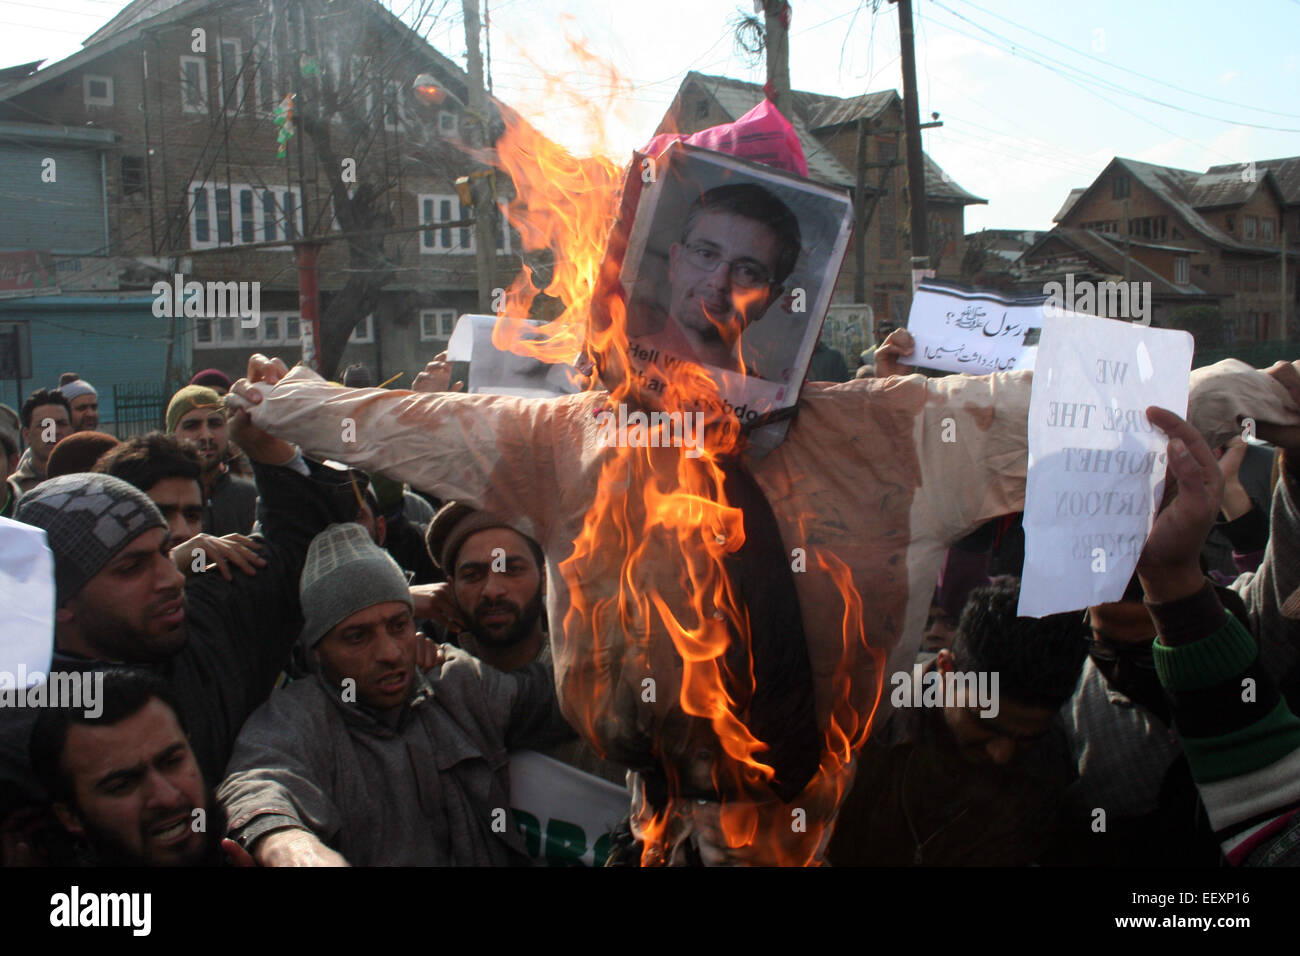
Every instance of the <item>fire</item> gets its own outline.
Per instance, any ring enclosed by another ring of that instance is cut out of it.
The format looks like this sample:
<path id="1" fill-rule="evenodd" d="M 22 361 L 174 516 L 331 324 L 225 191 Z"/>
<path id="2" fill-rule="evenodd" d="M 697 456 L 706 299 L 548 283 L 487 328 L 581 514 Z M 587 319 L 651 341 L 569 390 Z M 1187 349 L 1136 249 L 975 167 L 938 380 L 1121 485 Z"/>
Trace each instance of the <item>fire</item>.
<path id="1" fill-rule="evenodd" d="M 749 730 L 744 716 L 755 686 L 751 663 L 734 668 L 733 632 L 749 643 L 750 621 L 726 571 L 726 562 L 745 542 L 743 512 L 725 499 L 721 462 L 742 452 L 745 442 L 734 416 L 722 414 L 716 381 L 699 366 L 676 367 L 654 404 L 670 412 L 708 411 L 702 455 L 688 458 L 683 448 L 617 447 L 604 462 L 597 496 L 571 554 L 559 567 L 573 598 L 562 632 L 597 635 L 580 666 L 556 672 L 565 712 L 596 747 L 613 758 L 658 757 L 666 741 L 682 734 L 701 740 L 699 761 L 687 767 L 664 762 L 667 806 L 634 800 L 635 827 L 646 845 L 643 863 L 664 862 L 672 851 L 673 833 L 687 821 L 706 831 L 710 825 L 698 814 L 700 796 L 717 794 L 716 821 L 725 847 L 784 865 L 811 863 L 847 782 L 845 769 L 868 733 L 882 687 L 884 652 L 865 643 L 862 602 L 846 564 L 823 552 L 818 555 L 819 570 L 833 579 L 844 603 L 842 649 L 818 772 L 796 803 L 807 810 L 806 830 L 791 827 L 791 808 L 775 798 L 769 786 L 775 771 L 763 760 L 767 745 Z M 594 359 L 609 392 L 608 407 L 645 405 L 632 376 L 624 301 L 616 270 L 621 259 L 617 229 L 625 170 L 606 156 L 576 157 L 541 134 L 518 114 L 502 106 L 507 128 L 493 151 L 479 154 L 511 177 L 517 191 L 506 212 L 528 252 L 551 250 L 555 268 L 541 289 L 527 269 L 512 281 L 493 337 L 496 346 L 552 362 L 569 362 L 580 352 Z M 609 101 L 581 98 L 546 71 L 548 99 L 580 106 L 589 127 L 603 131 L 604 118 L 630 88 L 613 67 L 570 39 L 570 47 L 588 70 L 605 77 Z M 864 650 L 876 663 L 871 709 L 860 713 L 851 706 L 854 671 Z M 540 292 L 563 303 L 559 315 L 538 328 L 525 322 Z M 672 687 L 673 695 L 656 695 L 659 686 Z"/>

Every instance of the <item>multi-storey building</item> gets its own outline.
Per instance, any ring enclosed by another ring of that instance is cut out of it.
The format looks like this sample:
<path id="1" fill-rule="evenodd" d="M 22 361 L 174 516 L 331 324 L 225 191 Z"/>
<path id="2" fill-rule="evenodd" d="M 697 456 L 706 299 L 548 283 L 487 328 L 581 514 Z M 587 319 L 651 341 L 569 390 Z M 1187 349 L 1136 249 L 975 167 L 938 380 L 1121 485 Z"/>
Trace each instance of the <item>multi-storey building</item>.
<path id="1" fill-rule="evenodd" d="M 1217 166 L 1201 173 L 1118 158 L 1113 159 L 1090 186 L 1073 190 L 1053 220 L 1058 224 L 1019 260 L 1030 286 L 1073 272 L 1079 277 L 1152 282 L 1157 322 L 1186 305 L 1216 304 L 1223 315 L 1222 345 L 1228 348 L 1300 338 L 1297 320 L 1300 295 L 1300 157 Z"/>
<path id="2" fill-rule="evenodd" d="M 0 73 L 0 122 L 93 133 L 97 140 L 73 145 L 95 152 L 57 181 L 28 189 L 0 215 L 0 249 L 57 251 L 43 239 L 51 217 L 92 213 L 81 232 L 95 234 L 75 250 L 106 289 L 146 290 L 181 273 L 187 282 L 259 282 L 261 322 L 250 327 L 237 316 L 170 316 L 171 380 L 212 365 L 233 375 L 254 348 L 297 361 L 303 337 L 294 239 L 325 237 L 318 264 L 322 315 L 336 297 L 359 291 L 357 275 L 381 272 L 387 277 L 371 308 L 359 311 L 341 364 L 364 362 L 380 381 L 402 372 L 412 377 L 447 342 L 456 315 L 478 309 L 475 235 L 455 182 L 478 167 L 462 148 L 468 128 L 466 74 L 374 0 L 292 5 L 256 0 L 134 0 L 69 58 L 36 71 L 33 64 Z M 520 270 L 518 240 L 498 216 L 494 284 L 504 286 Z M 384 236 L 371 259 L 350 249 L 339 220 Z M 441 105 L 427 105 L 413 96 L 413 80 L 428 73 L 447 95 Z M 296 93 L 293 136 L 280 149 L 280 122 L 291 93 Z M 340 217 L 334 207 L 335 182 L 359 201 Z M 304 107 L 322 118 L 314 128 L 304 123 Z M 499 201 L 509 199 L 509 184 L 501 178 Z"/>

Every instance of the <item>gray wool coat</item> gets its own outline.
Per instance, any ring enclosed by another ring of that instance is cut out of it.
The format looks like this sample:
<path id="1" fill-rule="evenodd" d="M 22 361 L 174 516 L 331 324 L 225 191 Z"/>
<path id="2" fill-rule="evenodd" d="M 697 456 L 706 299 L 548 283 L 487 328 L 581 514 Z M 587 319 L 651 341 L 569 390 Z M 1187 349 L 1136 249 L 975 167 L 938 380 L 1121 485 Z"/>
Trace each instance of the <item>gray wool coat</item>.
<path id="1" fill-rule="evenodd" d="M 539 663 L 506 675 L 454 647 L 444 645 L 445 663 L 418 676 L 411 698 L 392 727 L 355 703 L 343 703 L 341 692 L 318 674 L 277 691 L 243 726 L 218 796 L 228 815 L 230 836 L 247 847 L 264 834 L 288 827 L 307 828 L 354 865 L 527 865 L 529 861 L 509 812 L 507 750 L 525 747 L 544 747 L 574 735 L 559 712 L 550 666 Z"/>

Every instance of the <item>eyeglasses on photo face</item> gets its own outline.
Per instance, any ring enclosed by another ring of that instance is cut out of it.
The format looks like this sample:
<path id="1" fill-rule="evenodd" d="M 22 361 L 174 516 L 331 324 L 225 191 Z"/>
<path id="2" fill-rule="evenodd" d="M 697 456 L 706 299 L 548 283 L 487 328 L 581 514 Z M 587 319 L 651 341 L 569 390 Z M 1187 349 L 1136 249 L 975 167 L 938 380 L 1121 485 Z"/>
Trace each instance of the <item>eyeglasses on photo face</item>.
<path id="1" fill-rule="evenodd" d="M 766 287 L 772 285 L 772 276 L 766 267 L 752 258 L 744 257 L 729 260 L 724 258 L 717 247 L 709 243 L 696 241 L 685 243 L 685 254 L 688 263 L 700 271 L 712 274 L 724 263 L 729 267 L 730 282 L 739 287 L 750 289 Z"/>

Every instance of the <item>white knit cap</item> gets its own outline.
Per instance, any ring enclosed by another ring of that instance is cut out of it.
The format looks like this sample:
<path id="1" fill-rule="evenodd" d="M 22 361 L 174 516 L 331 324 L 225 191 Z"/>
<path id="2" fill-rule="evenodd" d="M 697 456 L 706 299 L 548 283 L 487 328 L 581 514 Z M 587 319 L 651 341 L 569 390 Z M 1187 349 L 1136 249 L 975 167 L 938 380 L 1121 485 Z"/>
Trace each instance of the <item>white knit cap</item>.
<path id="1" fill-rule="evenodd" d="M 65 398 L 71 401 L 84 395 L 88 394 L 97 396 L 97 391 L 89 382 L 79 379 L 71 382 L 61 387 L 59 390 Z"/>

